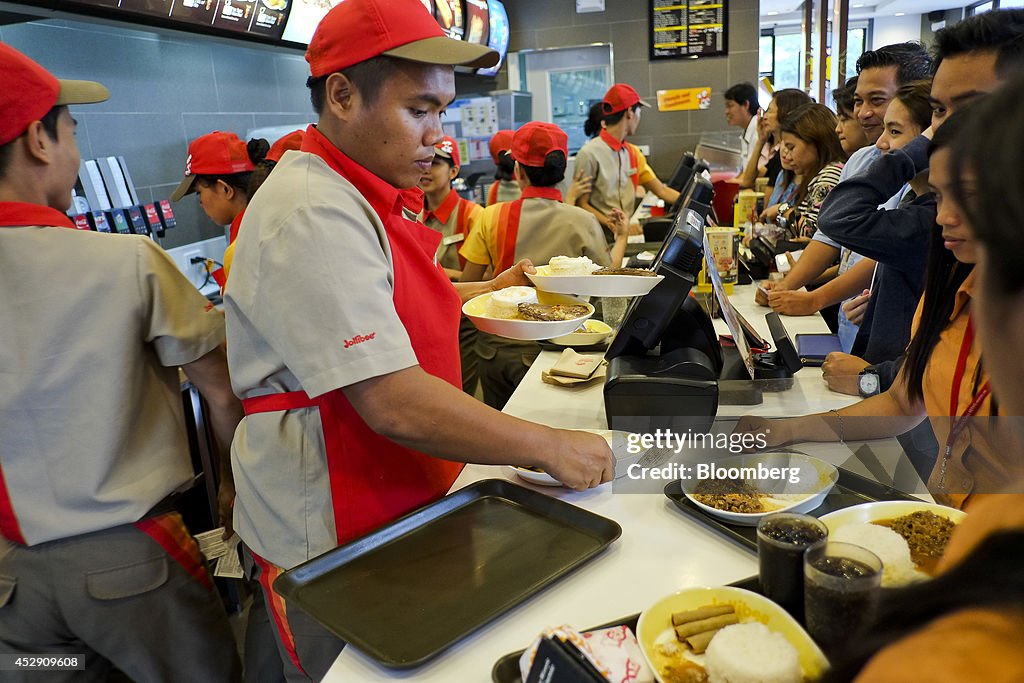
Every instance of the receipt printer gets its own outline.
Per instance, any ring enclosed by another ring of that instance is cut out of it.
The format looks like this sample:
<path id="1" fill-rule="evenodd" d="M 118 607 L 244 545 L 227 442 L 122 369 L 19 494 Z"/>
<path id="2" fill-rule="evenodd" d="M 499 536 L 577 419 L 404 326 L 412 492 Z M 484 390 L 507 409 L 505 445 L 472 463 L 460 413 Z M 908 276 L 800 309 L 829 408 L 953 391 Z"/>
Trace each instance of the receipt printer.
<path id="1" fill-rule="evenodd" d="M 650 433 L 658 429 L 667 429 L 677 433 L 694 432 L 706 432 L 713 422 L 718 406 L 718 374 L 711 360 L 700 350 L 693 348 L 679 348 L 661 355 L 625 355 L 613 358 L 609 362 L 604 392 L 606 416 L 609 428 L 638 433 Z"/>

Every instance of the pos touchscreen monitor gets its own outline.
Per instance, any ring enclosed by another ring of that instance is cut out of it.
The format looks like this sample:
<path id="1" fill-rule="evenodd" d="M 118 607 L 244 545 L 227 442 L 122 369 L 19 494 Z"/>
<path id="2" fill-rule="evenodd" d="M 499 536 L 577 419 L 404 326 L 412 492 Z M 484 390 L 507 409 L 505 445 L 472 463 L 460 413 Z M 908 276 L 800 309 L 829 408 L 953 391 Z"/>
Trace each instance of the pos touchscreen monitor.
<path id="1" fill-rule="evenodd" d="M 686 187 L 694 173 L 694 168 L 697 162 L 696 158 L 692 152 L 685 152 L 679 161 L 668 181 L 667 186 L 677 191 L 683 191 Z"/>
<path id="2" fill-rule="evenodd" d="M 652 271 L 665 277 L 660 283 L 645 296 L 634 298 L 626 312 L 618 332 L 605 355 L 608 360 L 623 355 L 643 355 L 666 341 L 672 346 L 673 340 L 667 338 L 666 332 L 677 315 L 688 301 L 690 292 L 701 269 L 703 257 L 704 227 L 704 215 L 692 210 L 682 210 L 677 216 L 652 266 Z M 666 351 L 663 345 L 662 354 Z"/>

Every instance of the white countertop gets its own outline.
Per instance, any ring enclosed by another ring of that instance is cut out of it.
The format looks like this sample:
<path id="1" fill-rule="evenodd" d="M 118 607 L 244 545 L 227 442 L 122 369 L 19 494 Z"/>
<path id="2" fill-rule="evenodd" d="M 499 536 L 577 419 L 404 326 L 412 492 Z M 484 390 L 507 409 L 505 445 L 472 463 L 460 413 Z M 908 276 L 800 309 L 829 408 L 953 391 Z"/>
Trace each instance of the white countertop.
<path id="1" fill-rule="evenodd" d="M 489 682 L 492 665 L 505 654 L 524 648 L 546 626 L 566 623 L 581 629 L 636 613 L 666 594 L 691 586 L 725 584 L 756 574 L 756 557 L 684 515 L 662 494 L 613 494 L 611 484 L 584 492 L 526 484 L 505 467 L 469 465 L 454 484 L 453 491 L 481 479 L 499 477 L 530 487 L 619 522 L 623 535 L 603 553 L 421 667 L 406 672 L 382 667 L 353 648 L 345 649 L 323 680 L 336 683 L 408 680 L 442 683 Z M 503 412 L 550 426 L 606 429 L 601 383 L 581 388 L 556 387 L 540 382 L 541 371 L 550 367 L 560 354 L 546 351 L 540 355 Z M 821 380 L 820 368 L 804 368 L 796 375 L 793 389 L 779 393 L 767 393 L 761 406 L 720 406 L 719 415 L 794 415 L 842 407 L 857 399 L 830 392 Z M 860 444 L 802 444 L 800 450 L 861 473 L 869 471 L 852 457 Z M 763 315 L 769 311 L 753 303 L 753 286 L 737 287 L 732 297 L 735 306 L 766 338 L 770 338 Z M 901 453 L 895 440 L 870 442 L 870 450 L 880 465 L 890 473 L 896 470 Z M 822 319 L 818 315 L 798 318 L 783 316 L 789 335 L 828 331 Z M 718 319 L 719 332 L 725 332 L 724 324 Z"/>

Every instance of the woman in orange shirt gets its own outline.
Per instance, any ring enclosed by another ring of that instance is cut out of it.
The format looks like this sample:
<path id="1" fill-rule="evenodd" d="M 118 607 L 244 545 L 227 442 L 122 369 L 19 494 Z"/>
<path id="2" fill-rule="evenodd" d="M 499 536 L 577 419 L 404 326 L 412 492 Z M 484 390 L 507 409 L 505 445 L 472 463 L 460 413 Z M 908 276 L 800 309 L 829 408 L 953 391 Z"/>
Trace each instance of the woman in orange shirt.
<path id="1" fill-rule="evenodd" d="M 956 528 L 939 566 L 937 579 L 898 592 L 883 602 L 876 624 L 845 659 L 835 661 L 827 680 L 884 683 L 891 681 L 955 681 L 959 683 L 1015 683 L 1024 680 L 1024 656 L 1020 644 L 1024 621 L 1024 481 L 1017 471 L 999 495 L 994 495 L 972 507 L 969 516 Z M 1024 173 L 1018 155 L 1024 143 L 1024 103 L 1019 96 L 1024 80 L 1019 78 L 967 112 L 969 124 L 955 144 L 953 155 L 962 164 L 951 188 L 977 230 L 978 294 L 973 315 L 1002 413 L 998 425 L 1006 452 L 1018 458 L 1024 446 L 1020 415 L 1024 415 L 1024 367 L 1012 341 L 1024 335 L 1024 275 L 1018 259 L 1024 249 Z"/>
<path id="2" fill-rule="evenodd" d="M 990 443 L 988 430 L 970 418 L 993 415 L 988 375 L 983 366 L 971 316 L 971 302 L 975 295 L 974 265 L 978 257 L 973 232 L 952 192 L 953 143 L 962 132 L 965 118 L 953 116 L 936 131 L 930 149 L 929 184 L 938 197 L 938 227 L 934 230 L 924 293 L 915 316 L 911 339 L 900 375 L 889 390 L 842 409 L 814 415 L 778 420 L 744 417 L 736 430 L 763 433 L 769 446 L 806 441 L 856 441 L 895 436 L 904 433 L 928 416 L 940 447 L 936 463 L 926 485 L 940 503 L 963 509 L 975 493 L 994 490 L 1006 480 L 1010 463 Z"/>

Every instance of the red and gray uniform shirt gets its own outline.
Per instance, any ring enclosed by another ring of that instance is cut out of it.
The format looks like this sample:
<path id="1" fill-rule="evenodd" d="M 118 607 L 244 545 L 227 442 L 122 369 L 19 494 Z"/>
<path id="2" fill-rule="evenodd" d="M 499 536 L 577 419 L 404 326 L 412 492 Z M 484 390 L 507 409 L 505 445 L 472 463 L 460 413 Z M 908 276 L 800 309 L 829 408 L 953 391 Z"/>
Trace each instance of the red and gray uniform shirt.
<path id="1" fill-rule="evenodd" d="M 0 533 L 11 541 L 32 545 L 136 522 L 165 497 L 193 476 L 182 410 L 178 366 L 197 360 L 224 342 L 223 318 L 181 273 L 168 255 L 149 238 L 65 229 L 60 212 L 35 207 L 54 214 L 48 225 L 15 226 L 19 204 L 0 203 L 0 240 L 0 374 Z"/>

